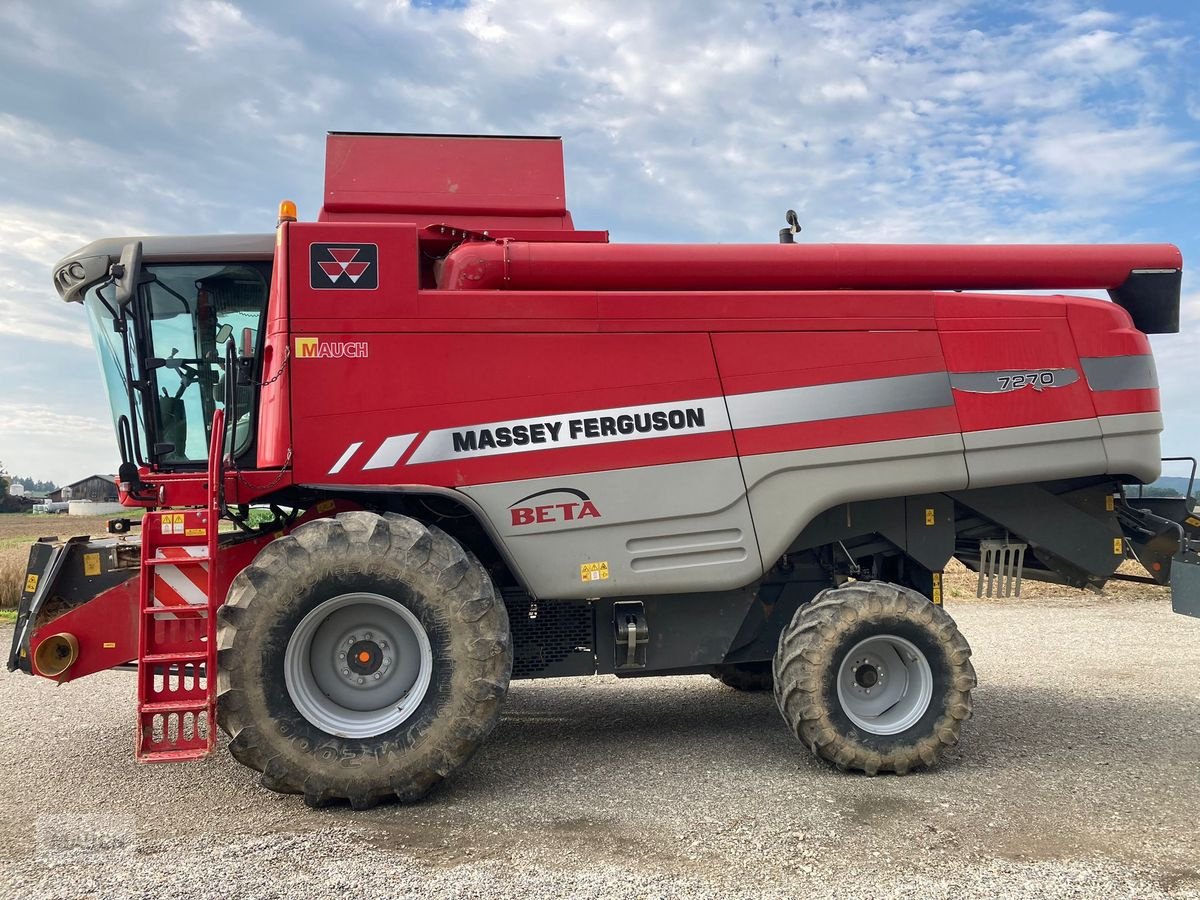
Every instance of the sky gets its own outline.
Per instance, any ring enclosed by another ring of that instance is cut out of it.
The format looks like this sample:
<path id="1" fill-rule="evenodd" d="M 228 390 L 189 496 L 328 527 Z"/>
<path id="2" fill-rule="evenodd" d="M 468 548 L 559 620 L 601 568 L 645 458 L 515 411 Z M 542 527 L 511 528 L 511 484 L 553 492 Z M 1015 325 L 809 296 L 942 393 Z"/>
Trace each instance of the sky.
<path id="1" fill-rule="evenodd" d="M 1200 256 L 1200 4 L 1136 2 L 780 2 L 489 0 L 444 3 L 371 0 L 96 0 L 92 3 L 3 0 L 0 4 L 0 283 L 0 460 L 11 473 L 67 482 L 117 466 L 116 440 L 82 308 L 59 301 L 49 280 L 53 262 L 95 238 L 119 235 L 271 231 L 280 199 L 297 200 L 302 220 L 314 218 L 321 199 L 324 139 L 327 130 L 562 135 L 565 143 L 568 203 L 578 228 L 610 230 L 612 241 L 771 242 L 788 207 L 798 210 L 805 242 L 1173 242 L 1185 255 L 1183 332 L 1154 338 L 1167 424 L 1162 447 L 1169 456 L 1200 452 L 1200 425 L 1191 373 L 1200 348 L 1200 282 L 1186 265 Z"/>

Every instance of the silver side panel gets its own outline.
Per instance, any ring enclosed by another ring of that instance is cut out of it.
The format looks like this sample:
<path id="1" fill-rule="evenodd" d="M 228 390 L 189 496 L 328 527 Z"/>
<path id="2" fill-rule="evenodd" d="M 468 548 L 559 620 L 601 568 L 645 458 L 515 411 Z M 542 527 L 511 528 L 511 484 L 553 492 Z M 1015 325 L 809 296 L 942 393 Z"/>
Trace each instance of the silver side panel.
<path id="1" fill-rule="evenodd" d="M 732 589 L 756 580 L 763 574 L 738 460 L 723 459 L 463 487 L 459 489 L 478 504 L 536 597 L 575 598 Z"/>
<path id="2" fill-rule="evenodd" d="M 1095 418 L 1074 421 L 1032 425 L 964 433 L 963 437 L 970 489 L 1102 474 L 1109 470 L 1099 423 Z"/>
<path id="3" fill-rule="evenodd" d="M 742 459 L 764 566 L 773 566 L 803 528 L 819 513 L 841 503 L 919 493 L 963 490 L 967 485 L 967 472 L 963 452 L 962 435 L 956 434 L 767 454 Z"/>
<path id="4" fill-rule="evenodd" d="M 1112 474 L 1124 474 L 1148 484 L 1161 475 L 1161 453 L 1160 436 L 1163 426 L 1161 412 L 1102 416 L 1098 420 L 1108 461 L 1108 472 Z"/>

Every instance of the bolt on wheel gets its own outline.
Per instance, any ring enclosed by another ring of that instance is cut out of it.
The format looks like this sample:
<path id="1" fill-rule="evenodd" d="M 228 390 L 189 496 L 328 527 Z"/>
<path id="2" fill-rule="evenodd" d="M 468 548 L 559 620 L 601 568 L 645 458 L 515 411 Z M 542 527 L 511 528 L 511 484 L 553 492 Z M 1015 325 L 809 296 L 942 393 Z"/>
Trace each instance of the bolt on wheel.
<path id="1" fill-rule="evenodd" d="M 358 592 L 336 596 L 315 607 L 301 621 L 288 641 L 284 661 L 285 684 L 292 701 L 305 720 L 331 735 L 366 739 L 388 732 L 410 717 L 424 698 L 432 677 L 433 655 L 428 635 L 416 616 L 402 604 L 378 594 Z"/>

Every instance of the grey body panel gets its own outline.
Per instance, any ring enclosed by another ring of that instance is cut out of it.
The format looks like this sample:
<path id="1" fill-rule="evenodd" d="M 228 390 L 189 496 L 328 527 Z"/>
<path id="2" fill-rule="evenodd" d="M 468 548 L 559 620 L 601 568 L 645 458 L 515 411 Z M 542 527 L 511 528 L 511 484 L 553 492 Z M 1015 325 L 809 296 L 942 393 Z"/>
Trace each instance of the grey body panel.
<path id="1" fill-rule="evenodd" d="M 1094 417 L 1072 421 L 1023 426 L 964 433 L 963 438 L 970 489 L 1105 474 L 1108 469 L 1100 425 Z"/>
<path id="2" fill-rule="evenodd" d="M 803 528 L 819 514 L 836 505 L 852 501 L 961 490 L 968 484 L 961 434 L 937 436 L 776 453 L 746 457 L 742 461 L 763 564 L 769 568 L 782 556 Z"/>
<path id="3" fill-rule="evenodd" d="M 740 587 L 763 575 L 738 459 L 722 459 L 462 487 L 458 489 L 483 509 L 491 529 L 526 580 L 526 587 L 535 597 L 578 598 L 725 590 Z M 514 509 L 546 509 L 547 521 L 517 524 Z M 583 581 L 581 565 L 606 562 L 608 578 Z M 584 502 L 592 502 L 598 515 L 578 516 Z"/>
<path id="4" fill-rule="evenodd" d="M 1147 484 L 1157 480 L 1161 474 L 1161 459 L 1160 434 L 1163 427 L 1162 415 L 1158 412 L 1150 412 L 1098 417 L 1108 465 L 1107 473 L 1117 475 L 1125 475 Z"/>
<path id="5" fill-rule="evenodd" d="M 459 488 L 483 512 L 488 526 L 535 596 L 569 598 L 612 597 L 734 589 L 757 579 L 780 559 L 807 525 L 826 510 L 850 502 L 1035 483 L 1096 475 L 1129 475 L 1151 482 L 1158 474 L 1160 414 L 1148 413 L 747 456 L 738 461 L 731 458 Z M 532 503 L 579 503 L 575 495 L 554 493 L 565 488 L 586 494 L 597 506 L 600 516 L 514 525 L 512 510 L 519 500 L 544 494 Z M 581 580 L 581 563 L 607 562 L 609 577 L 592 583 Z"/>

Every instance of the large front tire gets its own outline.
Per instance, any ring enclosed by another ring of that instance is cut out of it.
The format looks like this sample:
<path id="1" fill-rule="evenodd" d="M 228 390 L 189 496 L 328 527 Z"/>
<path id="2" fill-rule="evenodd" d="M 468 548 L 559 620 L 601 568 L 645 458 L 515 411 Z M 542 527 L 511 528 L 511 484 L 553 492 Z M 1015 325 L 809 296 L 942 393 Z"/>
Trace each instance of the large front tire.
<path id="1" fill-rule="evenodd" d="M 971 715 L 970 690 L 977 684 L 968 646 L 950 615 L 915 591 L 882 582 L 856 582 L 821 592 L 811 604 L 801 607 L 781 636 L 774 662 L 776 702 L 787 724 L 811 751 L 843 769 L 903 774 L 914 768 L 933 765 L 947 748 L 957 743 L 963 722 Z"/>
<path id="2" fill-rule="evenodd" d="M 357 511 L 311 522 L 268 545 L 232 582 L 227 601 L 218 613 L 218 724 L 231 736 L 230 751 L 243 764 L 262 773 L 260 783 L 273 791 L 302 794 L 311 807 L 343 799 L 359 810 L 391 797 L 413 802 L 465 763 L 496 724 L 511 674 L 512 654 L 506 611 L 483 567 L 448 535 L 406 517 Z"/>

